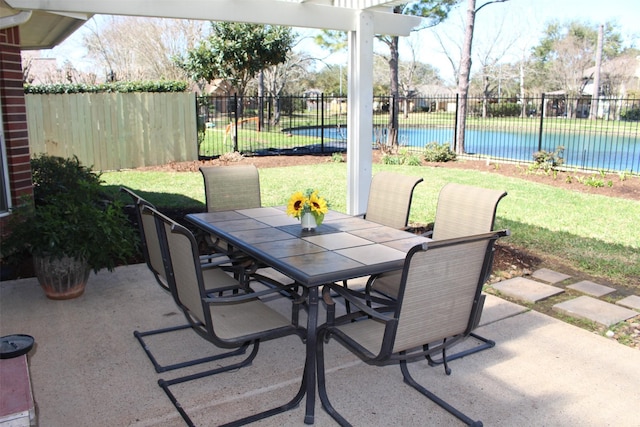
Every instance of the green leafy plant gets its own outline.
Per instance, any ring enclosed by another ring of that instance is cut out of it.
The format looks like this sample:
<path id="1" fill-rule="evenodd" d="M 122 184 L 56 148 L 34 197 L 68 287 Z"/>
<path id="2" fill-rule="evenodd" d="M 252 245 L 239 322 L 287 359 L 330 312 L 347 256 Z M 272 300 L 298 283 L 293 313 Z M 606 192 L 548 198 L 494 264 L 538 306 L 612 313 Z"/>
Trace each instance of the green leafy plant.
<path id="1" fill-rule="evenodd" d="M 381 163 L 388 165 L 400 165 L 402 164 L 402 160 L 400 156 L 396 155 L 384 154 L 381 159 Z"/>
<path id="2" fill-rule="evenodd" d="M 424 157 L 425 161 L 430 162 L 445 162 L 452 161 L 456 159 L 456 154 L 452 151 L 449 143 L 440 144 L 436 142 L 429 142 L 425 147 Z"/>
<path id="3" fill-rule="evenodd" d="M 331 157 L 331 161 L 335 163 L 341 163 L 345 162 L 342 153 L 337 152 L 333 152 Z"/>
<path id="4" fill-rule="evenodd" d="M 126 215 L 120 202 L 108 199 L 102 191 L 100 175 L 81 165 L 77 157 L 66 159 L 53 156 L 42 155 L 31 161 L 34 189 L 34 200 L 26 199 L 14 210 L 9 225 L 9 234 L 2 242 L 2 257 L 22 257 L 26 253 L 38 256 L 50 256 L 56 258 L 69 257 L 86 260 L 94 272 L 106 267 L 111 270 L 120 263 L 125 263 L 137 253 L 137 236 Z"/>
<path id="5" fill-rule="evenodd" d="M 406 148 L 399 150 L 397 155 L 389 154 L 385 154 L 382 156 L 381 161 L 383 164 L 392 165 L 421 166 L 422 162 L 420 156 L 415 154 L 411 153 Z"/>
<path id="6" fill-rule="evenodd" d="M 594 176 L 590 176 L 584 179 L 580 182 L 585 185 L 596 188 L 603 187 L 605 186 L 604 180 L 598 178 Z"/>
<path id="7" fill-rule="evenodd" d="M 558 146 L 553 152 L 542 150 L 533 153 L 533 157 L 534 163 L 531 165 L 530 170 L 542 170 L 546 172 L 556 169 L 564 163 L 563 154 L 565 147 L 563 146 Z"/>

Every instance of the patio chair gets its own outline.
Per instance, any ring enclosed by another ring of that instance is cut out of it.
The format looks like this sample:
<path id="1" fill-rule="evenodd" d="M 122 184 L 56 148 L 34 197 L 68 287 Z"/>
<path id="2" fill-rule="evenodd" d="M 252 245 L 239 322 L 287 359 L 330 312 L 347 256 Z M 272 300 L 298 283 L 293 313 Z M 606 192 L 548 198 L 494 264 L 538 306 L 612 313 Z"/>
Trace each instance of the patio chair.
<path id="1" fill-rule="evenodd" d="M 368 198 L 367 209 L 364 218 L 371 221 L 394 228 L 403 229 L 407 227 L 413 193 L 416 185 L 422 182 L 424 178 L 383 171 L 375 174 L 372 179 Z"/>
<path id="2" fill-rule="evenodd" d="M 203 174 L 207 211 L 212 212 L 237 209 L 244 209 L 261 207 L 261 201 L 259 175 L 256 167 L 252 165 L 244 165 L 240 166 L 234 166 L 222 167 L 218 166 L 200 167 L 199 171 Z"/>
<path id="3" fill-rule="evenodd" d="M 172 287 L 175 291 L 175 299 L 194 331 L 201 337 L 218 347 L 238 349 L 250 345 L 254 348 L 244 360 L 198 373 L 168 380 L 161 379 L 157 382 L 164 391 L 188 425 L 194 425 L 190 418 L 171 390 L 171 386 L 233 370 L 246 366 L 252 362 L 258 352 L 260 342 L 290 335 L 298 335 L 303 341 L 306 337 L 306 330 L 298 324 L 298 314 L 306 296 L 295 293 L 295 286 L 283 286 L 273 283 L 270 288 L 259 292 L 224 296 L 209 294 L 207 288 L 199 260 L 197 243 L 193 235 L 189 230 L 151 208 L 145 206 L 144 211 L 153 215 L 158 225 L 165 269 Z M 295 397 L 281 406 L 234 421 L 233 425 L 243 425 L 296 407 L 304 395 L 304 379 Z M 291 318 L 287 318 L 261 301 L 260 297 L 267 295 L 278 297 L 280 292 L 287 292 L 292 305 Z M 232 278 L 221 269 L 215 269 L 218 281 L 226 281 Z"/>
<path id="4" fill-rule="evenodd" d="M 488 232 L 493 229 L 498 203 L 507 193 L 500 190 L 495 190 L 454 183 L 448 183 L 441 189 L 437 203 L 433 230 L 425 235 L 437 241 Z M 395 272 L 370 277 L 364 290 L 368 294 L 376 292 L 392 299 L 397 297 L 401 273 Z M 467 351 L 448 356 L 451 360 L 495 346 L 495 342 L 473 333 L 470 335 L 484 343 Z M 481 295 L 481 306 L 474 327 L 475 328 L 480 319 L 485 296 Z M 488 270 L 483 282 L 487 281 L 492 270 Z"/>
<path id="5" fill-rule="evenodd" d="M 161 252 L 160 241 L 155 219 L 149 213 L 144 211 L 144 207 L 155 209 L 153 205 L 126 187 L 121 187 L 121 191 L 127 194 L 133 199 L 135 214 L 141 237 L 141 244 L 146 263 L 161 288 L 170 294 L 174 293 L 167 278 Z M 166 365 L 160 364 L 143 338 L 193 328 L 190 323 L 175 326 L 146 331 L 135 330 L 133 333 L 158 373 L 196 365 L 226 357 L 233 356 L 244 353 L 245 349 L 177 363 Z M 242 288 L 233 280 L 221 277 L 225 280 L 212 280 L 218 277 L 216 272 L 212 268 L 229 262 L 228 258 L 216 256 L 214 262 L 210 256 L 205 256 L 200 259 L 203 269 L 203 273 L 212 287 L 206 292 L 220 292 L 229 291 L 236 292 Z"/>
<path id="6" fill-rule="evenodd" d="M 200 167 L 199 169 L 203 177 L 204 183 L 207 211 L 212 212 L 241 209 L 261 208 L 261 199 L 259 175 L 257 168 L 252 165 L 222 167 L 218 166 Z M 265 266 L 257 263 L 245 254 L 228 245 L 228 243 L 215 236 L 205 235 L 204 240 L 212 250 L 228 255 L 236 264 L 242 264 L 247 270 L 253 272 L 253 279 L 260 279 L 267 276 L 266 280 L 258 280 L 267 286 L 271 281 L 269 275 L 272 274 L 272 269 L 265 270 Z M 257 273 L 258 269 L 262 269 L 262 274 Z"/>
<path id="7" fill-rule="evenodd" d="M 471 332 L 477 313 L 481 309 L 480 297 L 485 277 L 491 269 L 493 245 L 497 239 L 508 234 L 506 230 L 454 239 L 430 242 L 411 248 L 406 257 L 395 305 L 373 308 L 366 304 L 366 295 L 332 284 L 323 287 L 323 298 L 327 305 L 327 322 L 318 328 L 317 366 L 319 395 L 324 409 L 343 427 L 351 424 L 333 407 L 327 396 L 323 345 L 333 338 L 369 365 L 383 365 L 399 363 L 404 381 L 462 421 L 470 425 L 481 425 L 415 381 L 409 372 L 407 364 L 438 353 L 442 354 L 446 375 L 451 373 L 447 360 L 447 350 L 466 338 Z M 359 311 L 335 318 L 335 305 L 330 295 L 332 291 L 349 300 Z"/>
<path id="8" fill-rule="evenodd" d="M 383 171 L 375 174 L 371 181 L 366 213 L 364 215 L 364 219 L 397 229 L 406 229 L 408 223 L 414 188 L 420 183 L 423 182 L 423 178 L 390 172 Z M 345 307 L 348 313 L 350 309 L 348 301 L 345 301 Z M 348 287 L 347 281 L 343 281 L 343 286 Z"/>
<path id="9" fill-rule="evenodd" d="M 213 212 L 240 209 L 256 208 L 261 207 L 261 200 L 259 176 L 257 168 L 251 165 L 225 167 L 217 166 L 200 167 L 199 169 L 203 177 L 207 212 Z M 204 240 L 212 249 L 232 257 L 246 259 L 246 255 L 234 250 L 224 241 L 216 237 L 207 235 Z"/>

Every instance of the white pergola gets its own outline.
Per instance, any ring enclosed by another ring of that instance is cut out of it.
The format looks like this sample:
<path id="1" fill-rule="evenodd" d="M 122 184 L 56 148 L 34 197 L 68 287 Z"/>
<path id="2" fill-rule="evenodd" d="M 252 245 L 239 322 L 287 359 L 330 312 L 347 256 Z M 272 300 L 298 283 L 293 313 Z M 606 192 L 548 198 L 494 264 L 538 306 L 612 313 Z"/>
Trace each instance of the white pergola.
<path id="1" fill-rule="evenodd" d="M 379 34 L 401 36 L 408 36 L 411 30 L 420 24 L 422 18 L 392 13 L 391 8 L 408 1 L 370 0 L 148 0 L 122 0 L 100 1 L 76 0 L 3 0 L 14 10 L 29 13 L 46 13 L 79 19 L 97 14 L 240 22 L 308 28 L 338 30 L 348 32 L 349 61 L 348 88 L 348 148 L 347 213 L 354 215 L 365 213 L 372 170 L 371 142 L 373 125 L 373 46 L 374 36 Z"/>

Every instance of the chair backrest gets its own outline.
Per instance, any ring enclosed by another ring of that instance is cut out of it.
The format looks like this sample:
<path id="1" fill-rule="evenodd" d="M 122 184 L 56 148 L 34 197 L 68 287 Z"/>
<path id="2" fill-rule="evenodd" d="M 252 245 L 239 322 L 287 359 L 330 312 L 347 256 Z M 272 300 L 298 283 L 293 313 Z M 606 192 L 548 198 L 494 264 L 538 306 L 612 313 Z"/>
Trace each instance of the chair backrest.
<path id="1" fill-rule="evenodd" d="M 208 212 L 222 211 L 226 210 L 256 208 L 261 206 L 260 184 L 258 171 L 256 167 L 252 165 L 243 165 L 241 166 L 219 166 L 201 167 L 200 171 L 203 175 L 207 209 Z"/>
<path id="2" fill-rule="evenodd" d="M 498 202 L 508 193 L 501 191 L 453 183 L 448 183 L 441 189 L 437 203 L 432 238 L 436 240 L 441 240 L 486 233 L 493 229 Z"/>
<path id="3" fill-rule="evenodd" d="M 445 339 L 454 340 L 465 337 L 471 332 L 477 310 L 481 309 L 479 302 L 485 275 L 491 270 L 493 245 L 498 238 L 508 234 L 508 231 L 500 231 L 461 238 L 430 242 L 414 248 L 408 253 L 403 271 L 398 297 L 397 326 L 392 352 L 396 353 Z"/>
<path id="4" fill-rule="evenodd" d="M 369 194 L 365 219 L 394 228 L 401 229 L 407 226 L 408 222 L 413 192 L 416 185 L 423 181 L 424 178 L 383 171 L 375 174 L 372 179 Z"/>
<path id="5" fill-rule="evenodd" d="M 129 195 L 134 200 L 134 207 L 141 237 L 141 244 L 146 263 L 149 268 L 155 277 L 160 286 L 169 291 L 169 286 L 165 272 L 159 238 L 155 220 L 151 214 L 143 209 L 146 205 L 154 210 L 155 208 L 151 203 L 141 197 L 131 190 L 125 187 L 121 187 L 121 191 Z"/>
<path id="6" fill-rule="evenodd" d="M 202 299 L 206 294 L 204 287 L 197 243 L 191 232 L 171 219 L 148 206 L 143 208 L 143 213 L 154 218 L 162 251 L 163 264 L 175 302 L 183 311 L 189 320 L 196 324 L 206 324 L 208 319 L 204 311 Z"/>

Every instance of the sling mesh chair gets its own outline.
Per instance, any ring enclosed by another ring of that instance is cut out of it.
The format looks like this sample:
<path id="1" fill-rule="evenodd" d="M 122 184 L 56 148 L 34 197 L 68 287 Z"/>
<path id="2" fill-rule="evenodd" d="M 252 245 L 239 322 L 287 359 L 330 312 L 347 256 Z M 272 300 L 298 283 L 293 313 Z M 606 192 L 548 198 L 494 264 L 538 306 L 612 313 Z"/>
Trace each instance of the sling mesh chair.
<path id="1" fill-rule="evenodd" d="M 126 187 L 121 187 L 121 191 L 129 195 L 133 200 L 136 220 L 141 236 L 141 244 L 146 263 L 149 269 L 153 274 L 158 284 L 166 291 L 172 294 L 172 290 L 166 276 L 155 219 L 147 212 L 143 212 L 145 206 L 155 209 L 153 205 Z M 134 331 L 134 335 L 142 347 L 158 373 L 195 365 L 234 355 L 242 354 L 247 348 L 230 352 L 168 365 L 160 364 L 145 341 L 145 337 L 174 332 L 191 328 L 191 323 L 176 326 L 146 331 Z M 213 281 L 213 276 L 218 277 L 212 268 L 228 262 L 228 258 L 217 256 L 213 258 L 204 255 L 201 260 L 204 277 L 212 276 L 207 282 L 213 285 L 206 292 L 220 292 L 229 291 L 236 292 L 242 288 L 235 281 L 230 278 L 223 277 L 219 280 Z"/>
<path id="2" fill-rule="evenodd" d="M 413 192 L 416 186 L 423 181 L 424 178 L 383 171 L 375 174 L 372 179 L 368 198 L 367 209 L 364 218 L 371 221 L 394 228 L 401 229 L 405 229 L 408 223 Z"/>
<path id="3" fill-rule="evenodd" d="M 290 335 L 297 335 L 304 340 L 306 336 L 306 330 L 298 325 L 298 316 L 300 308 L 306 296 L 295 294 L 293 286 L 286 287 L 273 283 L 273 287 L 259 292 L 226 296 L 208 294 L 198 256 L 198 248 L 196 240 L 189 230 L 150 208 L 144 208 L 153 215 L 158 226 L 166 274 L 175 291 L 176 302 L 182 310 L 193 329 L 200 336 L 220 348 L 242 348 L 248 345 L 254 346 L 251 353 L 242 361 L 206 371 L 169 380 L 160 379 L 158 382 L 187 424 L 193 426 L 192 421 L 171 390 L 171 386 L 244 367 L 251 363 L 257 354 L 260 342 Z M 304 395 L 305 384 L 303 379 L 300 389 L 292 400 L 278 407 L 234 421 L 231 425 L 243 425 L 296 407 Z M 288 292 L 292 305 L 291 319 L 288 319 L 262 302 L 259 297 L 270 294 L 278 295 L 279 292 Z M 229 275 L 220 269 L 216 269 L 219 279 L 226 281 Z"/>
<path id="4" fill-rule="evenodd" d="M 493 229 L 498 204 L 502 198 L 508 195 L 505 191 L 482 188 L 454 183 L 448 183 L 441 189 L 437 203 L 433 230 L 425 235 L 435 240 L 442 240 L 489 232 Z M 376 292 L 392 299 L 396 298 L 400 281 L 400 272 L 395 272 L 374 276 L 369 279 L 365 289 L 366 293 Z M 482 344 L 466 351 L 450 355 L 448 360 L 453 360 L 463 356 L 494 347 L 496 343 L 472 332 L 471 336 L 479 340 Z M 474 328 L 480 320 L 485 297 L 483 294 L 481 300 L 481 308 L 478 313 Z M 488 271 L 485 282 L 489 277 L 492 271 Z"/>
<path id="5" fill-rule="evenodd" d="M 436 353 L 442 353 L 446 375 L 450 374 L 446 353 L 448 349 L 467 337 L 471 332 L 477 313 L 481 309 L 480 298 L 484 279 L 492 267 L 492 251 L 496 239 L 509 234 L 506 230 L 454 239 L 430 242 L 414 247 L 408 252 L 402 272 L 395 305 L 373 308 L 366 304 L 366 295 L 332 284 L 323 287 L 323 298 L 327 306 L 327 323 L 318 328 L 317 366 L 319 395 L 324 409 L 343 427 L 351 424 L 339 414 L 329 401 L 326 389 L 323 345 L 333 338 L 370 365 L 386 365 L 398 362 L 405 382 L 468 425 L 482 425 L 480 421 L 475 421 L 416 382 L 409 372 L 407 363 L 422 359 Z M 335 305 L 330 295 L 330 290 L 351 301 L 359 311 L 335 318 Z M 362 319 L 353 323 L 354 318 Z"/>
<path id="6" fill-rule="evenodd" d="M 390 172 L 383 171 L 375 174 L 371 181 L 367 205 L 367 210 L 364 215 L 364 219 L 397 229 L 406 229 L 408 224 L 412 198 L 415 187 L 424 180 L 423 178 Z M 349 303 L 345 301 L 346 312 L 350 311 Z M 342 285 L 347 287 L 346 280 Z"/>
<path id="7" fill-rule="evenodd" d="M 209 212 L 215 212 L 228 210 L 247 209 L 262 207 L 261 200 L 259 173 L 255 165 L 225 166 L 226 167 L 216 166 L 200 167 L 199 169 L 203 177 L 207 210 Z M 253 272 L 253 278 L 268 286 L 272 279 L 283 280 L 288 280 L 270 268 L 265 268 L 245 254 L 233 248 L 223 240 L 211 235 L 205 235 L 204 240 L 213 250 L 227 255 L 238 265 L 242 265 L 249 271 Z M 257 269 L 262 269 L 261 274 L 257 273 Z"/>
<path id="8" fill-rule="evenodd" d="M 203 177 L 207 212 L 214 212 L 239 209 L 261 208 L 261 200 L 259 176 L 257 168 L 251 165 L 225 167 L 217 166 L 200 167 L 199 169 Z M 236 258 L 245 256 L 234 250 L 224 241 L 216 237 L 207 235 L 205 239 L 208 245 L 215 250 Z"/>

